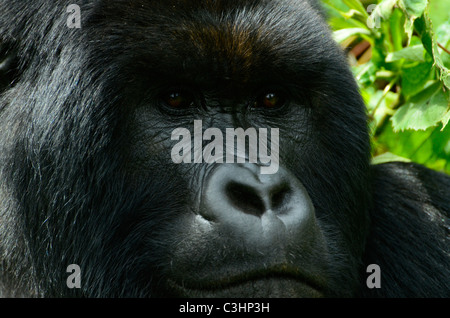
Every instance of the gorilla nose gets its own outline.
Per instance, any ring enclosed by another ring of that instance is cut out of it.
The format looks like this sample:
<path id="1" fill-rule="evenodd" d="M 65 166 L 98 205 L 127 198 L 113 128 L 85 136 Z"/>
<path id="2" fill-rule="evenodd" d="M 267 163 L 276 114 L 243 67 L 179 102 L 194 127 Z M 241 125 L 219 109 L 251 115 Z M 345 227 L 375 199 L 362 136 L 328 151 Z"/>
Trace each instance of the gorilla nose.
<path id="1" fill-rule="evenodd" d="M 268 180 L 262 180 L 256 175 L 241 172 L 239 168 L 235 167 L 231 169 L 227 169 L 228 174 L 223 183 L 216 182 L 211 186 L 217 189 L 210 189 L 215 192 L 217 200 L 221 200 L 224 208 L 228 205 L 232 208 L 236 209 L 241 212 L 255 215 L 261 217 L 266 211 L 272 211 L 276 214 L 283 213 L 283 208 L 288 202 L 292 191 L 288 182 L 278 175 L 272 177 Z"/>
<path id="2" fill-rule="evenodd" d="M 267 236 L 271 233 L 281 234 L 287 232 L 294 235 L 304 230 L 305 226 L 314 222 L 314 208 L 306 190 L 297 178 L 281 167 L 277 173 L 272 175 L 260 174 L 259 166 L 252 164 L 224 164 L 215 168 L 208 177 L 203 189 L 200 208 L 200 214 L 206 219 L 232 229 L 233 233 L 244 233 L 261 237 L 261 233 Z"/>

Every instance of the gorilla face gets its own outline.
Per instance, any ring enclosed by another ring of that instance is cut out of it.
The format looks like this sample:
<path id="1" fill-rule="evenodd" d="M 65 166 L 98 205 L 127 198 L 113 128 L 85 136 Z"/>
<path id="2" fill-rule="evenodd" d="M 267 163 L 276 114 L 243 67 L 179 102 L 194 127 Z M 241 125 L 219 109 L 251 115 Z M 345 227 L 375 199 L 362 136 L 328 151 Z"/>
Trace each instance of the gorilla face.
<path id="1" fill-rule="evenodd" d="M 164 24 L 148 25 L 150 29 L 158 26 L 159 36 L 152 32 L 135 46 L 125 49 L 135 53 L 129 64 L 138 63 L 140 71 L 123 71 L 132 75 L 134 93 L 126 92 L 125 96 L 135 95 L 137 100 L 126 114 L 127 127 L 122 135 L 129 141 L 126 148 L 129 171 L 135 172 L 131 179 L 138 189 L 154 188 L 153 181 L 162 173 L 173 172 L 164 186 L 174 207 L 155 205 L 159 209 L 151 213 L 153 218 L 167 218 L 167 227 L 162 237 L 165 263 L 160 267 L 165 293 L 178 296 L 301 296 L 346 295 L 347 290 L 334 290 L 355 273 L 364 233 L 365 222 L 363 189 L 367 189 L 364 181 L 368 149 L 363 107 L 340 53 L 330 41 L 326 28 L 306 3 L 281 2 L 276 5 L 256 2 L 238 5 L 190 5 L 178 8 Z M 201 120 L 205 129 L 213 127 L 223 132 L 230 128 L 279 129 L 280 170 L 272 175 L 261 175 L 261 163 L 229 164 L 185 163 L 177 166 L 170 160 L 170 150 L 176 142 L 171 139 L 171 132 L 180 127 L 188 129 L 194 137 L 193 124 L 195 120 Z M 354 202 L 354 193 L 361 193 L 360 202 Z M 166 8 L 158 8 L 162 16 L 167 15 Z"/>
<path id="2" fill-rule="evenodd" d="M 4 191 L 19 222 L 17 250 L 23 251 L 18 272 L 32 273 L 21 289 L 24 294 L 51 296 L 68 295 L 106 297 L 124 296 L 241 297 L 292 297 L 351 296 L 358 286 L 359 268 L 367 232 L 369 141 L 363 104 L 340 49 L 334 44 L 320 14 L 306 1 L 96 1 L 82 8 L 82 29 L 68 29 L 57 10 L 44 3 L 27 24 L 45 15 L 44 23 L 23 35 L 20 80 L 5 93 L 3 121 L 8 118 L 16 139 L 2 145 L 4 165 L 2 174 L 13 187 Z M 268 165 L 259 155 L 253 163 L 246 154 L 242 163 L 235 155 L 233 164 L 217 155 L 218 147 L 210 153 L 223 160 L 208 164 L 194 148 L 185 163 L 174 163 L 171 154 L 178 141 L 171 136 L 180 127 L 192 137 L 188 144 L 203 150 L 213 141 L 227 143 L 223 149 L 235 149 L 235 145 L 202 135 L 211 128 L 225 136 L 228 129 L 267 131 L 267 149 L 278 149 L 279 169 L 273 174 L 262 174 L 260 169 Z M 82 275 L 82 289 L 67 289 L 65 268 L 70 264 L 79 264 Z M 202 121 L 200 136 L 194 130 L 194 121 Z M 273 140 L 274 128 L 279 133 L 279 140 Z M 19 125 L 27 125 L 26 134 Z"/>

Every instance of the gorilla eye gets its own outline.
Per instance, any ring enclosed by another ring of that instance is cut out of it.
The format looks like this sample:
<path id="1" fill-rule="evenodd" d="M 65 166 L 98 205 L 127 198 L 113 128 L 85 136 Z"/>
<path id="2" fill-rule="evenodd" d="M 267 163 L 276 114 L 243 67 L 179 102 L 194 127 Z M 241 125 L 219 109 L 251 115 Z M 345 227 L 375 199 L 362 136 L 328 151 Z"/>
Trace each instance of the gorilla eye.
<path id="1" fill-rule="evenodd" d="M 270 93 L 265 93 L 259 96 L 255 102 L 254 108 L 262 108 L 271 109 L 278 108 L 284 105 L 285 101 L 281 94 L 274 92 L 268 92 Z"/>
<path id="2" fill-rule="evenodd" d="M 163 100 L 165 104 L 171 108 L 178 109 L 183 109 L 191 107 L 194 103 L 194 97 L 191 93 L 183 91 L 171 91 L 173 92 L 168 92 L 163 94 L 162 96 L 162 100 Z"/>

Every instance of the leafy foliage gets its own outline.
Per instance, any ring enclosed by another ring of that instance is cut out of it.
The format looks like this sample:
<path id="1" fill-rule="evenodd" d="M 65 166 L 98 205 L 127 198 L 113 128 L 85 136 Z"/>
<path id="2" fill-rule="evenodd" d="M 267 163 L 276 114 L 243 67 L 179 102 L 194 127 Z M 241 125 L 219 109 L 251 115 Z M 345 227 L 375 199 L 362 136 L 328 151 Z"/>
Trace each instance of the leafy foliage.
<path id="1" fill-rule="evenodd" d="M 323 0 L 336 39 L 349 53 L 353 69 L 366 103 L 372 129 L 374 150 L 374 163 L 398 160 L 406 161 L 411 160 L 424 164 L 431 168 L 450 173 L 450 14 L 446 17 L 439 13 L 439 25 L 434 28 L 430 15 L 430 3 L 426 0 L 376 0 L 370 1 L 348 0 Z M 445 10 L 450 13 L 450 3 L 445 0 L 430 0 Z"/>

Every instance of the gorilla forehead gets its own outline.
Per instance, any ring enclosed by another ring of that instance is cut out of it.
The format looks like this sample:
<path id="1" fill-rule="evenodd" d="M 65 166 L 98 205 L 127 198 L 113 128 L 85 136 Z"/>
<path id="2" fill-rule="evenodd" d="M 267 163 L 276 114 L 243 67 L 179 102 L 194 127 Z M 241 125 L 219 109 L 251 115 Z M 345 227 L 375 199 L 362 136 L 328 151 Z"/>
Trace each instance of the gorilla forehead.
<path id="1" fill-rule="evenodd" d="M 314 14 L 305 2 L 297 2 L 297 6 L 286 5 L 290 1 L 275 1 L 267 3 L 260 1 L 257 5 L 227 8 L 225 7 L 220 11 L 204 8 L 192 9 L 192 15 L 186 20 L 180 21 L 175 30 L 174 34 L 187 34 L 192 43 L 202 51 L 227 56 L 239 56 L 248 61 L 254 55 L 270 52 L 277 52 L 281 54 L 285 51 L 292 50 L 292 46 L 301 47 L 310 44 L 312 37 L 318 36 L 303 28 L 306 21 Z M 273 5 L 279 3 L 278 7 Z"/>
<path id="2" fill-rule="evenodd" d="M 125 39 L 119 48 L 133 51 L 133 56 L 145 59 L 146 68 L 158 69 L 163 67 L 186 72 L 194 70 L 191 74 L 199 73 L 203 66 L 211 73 L 216 71 L 223 75 L 247 80 L 263 67 L 266 73 L 278 73 L 271 66 L 280 70 L 293 69 L 304 69 L 311 72 L 320 61 L 326 59 L 325 45 L 318 45 L 317 36 L 328 40 L 327 28 L 322 26 L 317 14 L 306 1 L 292 1 L 288 0 L 270 1 L 245 0 L 241 1 L 200 1 L 166 0 L 164 1 L 138 1 L 122 3 L 119 11 L 116 3 L 104 2 L 95 11 L 102 12 L 95 17 L 108 17 L 108 21 L 101 23 L 96 19 L 92 19 L 96 28 L 102 25 L 110 32 L 98 32 L 107 49 L 106 53 L 111 55 L 111 46 L 117 46 L 116 40 L 118 36 Z M 124 23 L 130 26 L 126 28 L 127 35 L 123 37 Z M 172 10 L 167 11 L 168 3 Z"/>

